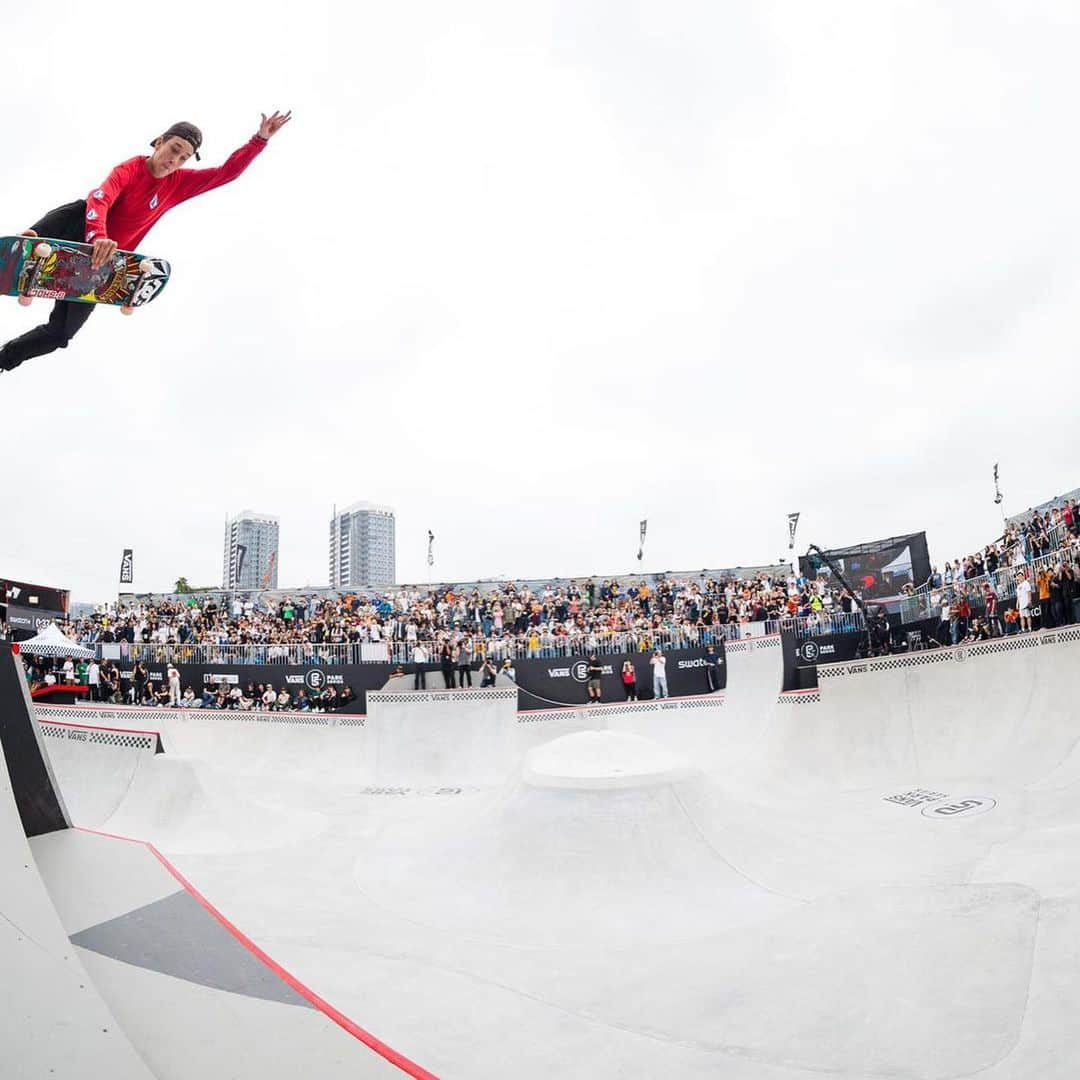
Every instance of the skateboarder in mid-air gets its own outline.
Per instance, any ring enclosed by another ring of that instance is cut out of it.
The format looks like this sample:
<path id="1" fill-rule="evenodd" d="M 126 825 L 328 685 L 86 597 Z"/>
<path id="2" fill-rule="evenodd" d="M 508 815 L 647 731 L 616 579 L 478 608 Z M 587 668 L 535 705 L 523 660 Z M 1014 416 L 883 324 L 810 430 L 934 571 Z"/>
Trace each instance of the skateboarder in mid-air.
<path id="1" fill-rule="evenodd" d="M 133 157 L 115 167 L 102 184 L 91 191 L 87 197 L 54 209 L 21 234 L 82 242 L 92 245 L 91 267 L 100 268 L 119 250 L 134 251 L 158 219 L 169 209 L 237 178 L 291 118 L 291 112 L 275 113 L 263 116 L 257 133 L 219 167 L 183 171 L 183 167 L 193 154 L 198 161 L 203 133 L 191 123 L 177 122 L 152 141 L 153 154 Z M 65 347 L 97 305 L 56 300 L 48 322 L 8 342 L 0 350 L 0 370 L 11 371 L 26 360 Z"/>

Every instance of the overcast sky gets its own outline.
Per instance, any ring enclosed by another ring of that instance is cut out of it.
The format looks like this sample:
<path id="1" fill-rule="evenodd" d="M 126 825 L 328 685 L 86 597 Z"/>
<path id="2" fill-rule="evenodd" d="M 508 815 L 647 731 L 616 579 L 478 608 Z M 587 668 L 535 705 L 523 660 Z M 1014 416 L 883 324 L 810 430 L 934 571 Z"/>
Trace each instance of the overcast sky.
<path id="1" fill-rule="evenodd" d="M 905 3 L 435 2 L 228 5 L 200 0 L 100 21 L 84 4 L 5 5 L 3 232 L 15 232 L 90 189 L 171 122 L 188 119 L 204 129 L 203 164 L 218 164 L 256 130 L 260 111 L 292 107 L 295 119 L 237 182 L 167 214 L 142 245 L 175 267 L 167 293 L 130 319 L 103 308 L 68 349 L 0 377 L 8 468 L 0 575 L 70 588 L 78 601 L 115 597 L 121 549 L 134 547 L 137 590 L 220 583 L 224 516 L 249 507 L 281 517 L 280 585 L 325 584 L 330 509 L 363 498 L 396 509 L 398 579 L 425 581 L 427 529 L 436 532 L 436 579 L 632 571 L 640 518 L 649 518 L 646 570 L 748 565 L 787 556 L 786 513 L 801 510 L 799 545 L 839 546 L 925 528 L 936 564 L 995 536 L 992 465 L 999 460 L 1009 513 L 1079 484 L 1080 207 L 1075 111 L 1080 94 L 1080 9 L 1073 3 Z M 49 305 L 1 302 L 0 333 L 5 340 L 44 319 Z"/>

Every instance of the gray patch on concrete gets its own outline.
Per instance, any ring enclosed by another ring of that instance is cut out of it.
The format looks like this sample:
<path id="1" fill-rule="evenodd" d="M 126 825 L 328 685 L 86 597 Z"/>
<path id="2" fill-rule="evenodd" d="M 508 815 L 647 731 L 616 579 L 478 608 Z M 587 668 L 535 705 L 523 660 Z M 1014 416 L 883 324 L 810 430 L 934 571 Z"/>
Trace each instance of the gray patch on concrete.
<path id="1" fill-rule="evenodd" d="M 73 944 L 131 965 L 151 970 L 200 985 L 265 1000 L 308 1007 L 313 1006 L 245 947 L 185 891 L 180 890 L 162 899 L 81 931 L 70 938 Z"/>

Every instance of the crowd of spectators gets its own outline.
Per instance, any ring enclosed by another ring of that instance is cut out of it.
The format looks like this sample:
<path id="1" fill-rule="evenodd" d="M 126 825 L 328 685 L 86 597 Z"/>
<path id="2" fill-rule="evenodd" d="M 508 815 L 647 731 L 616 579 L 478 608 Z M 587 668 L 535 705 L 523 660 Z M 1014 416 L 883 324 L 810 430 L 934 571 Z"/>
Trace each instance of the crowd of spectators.
<path id="1" fill-rule="evenodd" d="M 1000 538 L 964 558 L 945 563 L 943 573 L 935 569 L 930 584 L 930 602 L 940 613 L 938 640 L 943 644 L 960 644 L 1035 630 L 1063 627 L 1077 621 L 1076 601 L 1080 600 L 1080 507 L 1073 498 L 1066 498 L 1023 519 L 1010 522 Z"/>
<path id="2" fill-rule="evenodd" d="M 89 700 L 104 704 L 118 704 L 157 707 L 222 709 L 254 712 L 297 711 L 330 712 L 343 709 L 358 697 L 348 684 L 339 688 L 329 684 L 318 694 L 301 687 L 294 692 L 288 685 L 252 681 L 243 686 L 221 682 L 205 685 L 198 694 L 190 685 L 181 691 L 179 670 L 169 663 L 162 681 L 151 680 L 146 665 L 137 661 L 132 668 L 124 670 L 114 661 L 93 659 L 76 661 L 69 658 L 46 658 L 23 654 L 29 688 L 75 686 L 86 687 Z"/>
<path id="3" fill-rule="evenodd" d="M 1008 567 L 1021 568 L 1058 550 L 1067 558 L 1080 548 L 1080 506 L 1072 499 L 1063 499 L 1061 503 L 1036 512 L 1029 519 L 1010 522 L 1006 525 L 1003 535 L 974 553 L 945 563 L 942 573 L 935 566 L 930 586 L 938 589 L 961 584 Z"/>
<path id="4" fill-rule="evenodd" d="M 987 578 L 941 594 L 938 640 L 943 644 L 961 644 L 1035 630 L 1060 628 L 1077 622 L 1077 602 L 1080 598 L 1080 548 L 1070 547 L 1060 551 L 1060 556 L 1052 565 L 1044 564 L 1036 568 L 1021 567 L 1016 570 L 1015 604 L 1005 607 L 992 580 Z"/>
<path id="5" fill-rule="evenodd" d="M 307 647 L 387 643 L 400 647 L 395 654 L 411 660 L 412 649 L 421 642 L 435 658 L 466 643 L 477 659 L 582 654 L 615 640 L 635 650 L 649 651 L 658 643 L 706 644 L 722 637 L 738 636 L 741 627 L 831 607 L 834 600 L 800 579 L 759 574 L 749 578 L 663 579 L 655 583 L 623 583 L 616 580 L 555 582 L 539 587 L 506 583 L 481 591 L 446 586 L 435 589 L 404 588 L 368 595 L 286 597 L 267 603 L 239 596 L 221 599 L 194 594 L 182 601 L 143 602 L 100 611 L 74 625 L 75 637 L 86 644 L 125 642 L 130 644 L 217 647 L 227 659 L 230 646 L 260 646 L 267 662 L 292 660 Z"/>
<path id="6" fill-rule="evenodd" d="M 105 607 L 65 629 L 82 643 L 170 646 L 153 657 L 225 662 L 237 659 L 241 646 L 256 650 L 250 659 L 264 663 L 360 659 L 362 646 L 389 645 L 384 658 L 412 663 L 417 645 L 464 681 L 461 667 L 474 669 L 490 658 L 500 665 L 507 658 L 587 655 L 594 650 L 650 652 L 656 645 L 693 647 L 744 635 L 752 623 L 756 632 L 777 630 L 780 619 L 801 617 L 809 634 L 827 626 L 829 617 L 854 612 L 857 599 L 826 576 L 812 582 L 794 574 L 759 572 L 746 577 L 697 575 L 640 580 L 554 580 L 545 584 L 486 583 L 481 587 L 402 587 L 371 593 L 274 595 L 200 593 Z M 985 613 L 988 597 L 1003 608 L 1021 582 L 1029 582 L 1034 607 L 1045 608 L 1034 619 L 1017 605 L 1016 629 L 1071 621 L 1077 592 L 1075 560 L 1080 553 L 1080 506 L 1071 498 L 1009 523 L 1002 536 L 973 553 L 935 568 L 921 606 L 948 612 L 949 638 L 1010 630 L 1004 618 Z M 269 707 L 267 690 L 254 687 L 236 702 L 229 693 L 226 707 Z M 980 616 L 980 625 L 954 618 L 965 601 Z M 1055 551 L 1060 555 L 1056 567 L 1042 566 Z M 167 698 L 167 687 L 154 692 Z"/>

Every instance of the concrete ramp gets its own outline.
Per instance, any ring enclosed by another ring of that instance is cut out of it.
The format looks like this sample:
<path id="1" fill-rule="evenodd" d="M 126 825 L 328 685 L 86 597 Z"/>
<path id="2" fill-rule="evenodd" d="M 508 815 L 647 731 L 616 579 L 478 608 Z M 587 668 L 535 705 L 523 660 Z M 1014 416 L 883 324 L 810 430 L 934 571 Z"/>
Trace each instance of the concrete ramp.
<path id="1" fill-rule="evenodd" d="M 32 857 L 19 815 L 6 748 L 13 740 L 5 736 L 0 748 L 0 871 L 0 1075 L 7 1080 L 83 1080 L 87 1077 L 109 1077 L 118 1080 L 149 1080 L 153 1075 L 132 1047 L 113 1014 L 98 993 L 67 936 Z M 0 720 L 9 736 L 20 726 L 33 739 L 33 729 L 22 667 L 7 645 L 0 646 Z M 34 796 L 39 802 L 48 797 L 41 790 Z M 45 774 L 39 769 L 31 770 L 37 776 Z M 16 785 L 20 782 L 16 761 Z"/>
<path id="2" fill-rule="evenodd" d="M 67 827 L 66 807 L 54 788 L 53 772 L 61 774 L 77 813 L 117 827 L 156 832 L 180 848 L 242 859 L 246 851 L 306 842 L 324 829 L 325 819 L 313 809 L 297 814 L 252 799 L 243 777 L 230 778 L 193 759 L 169 759 L 158 732 L 145 727 L 150 712 L 125 711 L 130 728 L 78 723 L 72 714 L 34 721 L 20 661 L 5 645 L 0 648 L 0 907 L 0 1075 L 6 1080 L 113 1078 L 120 1080 L 188 1080 L 192 1075 L 262 1080 L 268 1077 L 432 1077 L 431 1073 L 377 1038 L 298 980 L 198 891 L 155 846 L 135 839 Z M 28 844 L 25 823 L 41 826 Z"/>
<path id="3" fill-rule="evenodd" d="M 47 748 L 52 771 L 64 794 L 64 801 L 73 824 L 100 825 L 121 805 L 131 788 L 137 773 L 164 750 L 158 731 L 113 728 L 97 723 L 90 725 L 67 720 L 38 718 L 38 730 Z"/>
<path id="4" fill-rule="evenodd" d="M 438 692 L 368 693 L 367 730 L 376 785 L 395 787 L 479 786 L 502 783 L 514 766 L 517 690 L 512 687 Z"/>

